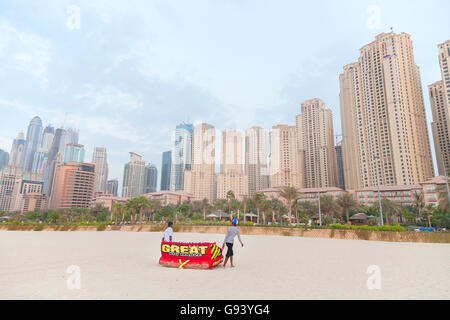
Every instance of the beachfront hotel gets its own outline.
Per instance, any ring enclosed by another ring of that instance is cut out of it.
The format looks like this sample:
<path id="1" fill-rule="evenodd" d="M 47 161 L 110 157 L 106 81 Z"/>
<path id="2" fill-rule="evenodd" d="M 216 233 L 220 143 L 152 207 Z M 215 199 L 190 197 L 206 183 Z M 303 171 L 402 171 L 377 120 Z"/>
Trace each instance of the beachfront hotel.
<path id="1" fill-rule="evenodd" d="M 311 188 L 332 187 L 336 186 L 336 164 L 334 144 L 334 138 L 332 114 L 331 110 L 326 108 L 325 104 L 322 100 L 315 98 L 301 103 L 301 113 L 296 116 L 297 143 L 299 154 L 299 164 L 302 164 L 299 170 L 303 173 L 303 181 L 302 185 L 307 188 Z"/>
<path id="2" fill-rule="evenodd" d="M 196 200 L 208 199 L 209 201 L 213 201 L 216 195 L 215 186 L 215 128 L 209 124 L 203 123 L 195 126 L 193 130 L 192 145 L 192 169 L 184 171 L 184 190 L 186 193 L 193 194 Z"/>
<path id="3" fill-rule="evenodd" d="M 450 46 L 450 39 L 444 43 L 438 45 L 439 53 L 439 58 L 442 80 L 430 85 L 428 88 L 433 121 L 431 124 L 438 169 L 439 175 L 447 175 L 450 171 L 450 136 L 449 132 L 450 126 L 450 73 L 449 68 Z"/>
<path id="4" fill-rule="evenodd" d="M 246 130 L 245 137 L 245 169 L 244 171 L 248 178 L 248 192 L 250 196 L 252 196 L 259 191 L 269 186 L 269 171 L 267 155 L 267 134 L 265 128 L 254 126 Z"/>
<path id="5" fill-rule="evenodd" d="M 227 199 L 227 192 L 231 190 L 237 199 L 241 199 L 245 196 L 248 196 L 248 182 L 249 184 L 248 176 L 243 171 L 243 138 L 240 131 L 233 129 L 227 129 L 222 132 L 222 148 L 220 172 L 217 176 L 217 199 Z"/>
<path id="6" fill-rule="evenodd" d="M 96 175 L 96 166 L 92 163 L 68 162 L 66 163 L 59 163 L 56 165 L 55 174 L 53 181 L 51 196 L 49 200 L 49 208 L 54 210 L 68 208 L 87 208 L 89 207 L 94 196 L 95 181 Z"/>
<path id="7" fill-rule="evenodd" d="M 407 206 L 414 206 L 415 193 L 420 193 L 424 195 L 424 201 L 425 207 L 430 206 L 437 207 L 439 203 L 440 189 L 445 188 L 446 182 L 446 178 L 442 176 L 437 176 L 415 185 L 385 186 L 380 186 L 380 198 L 390 200 L 398 205 Z M 365 187 L 361 188 L 344 190 L 336 187 L 312 188 L 296 188 L 299 194 L 298 201 L 303 202 L 309 202 L 318 203 L 318 196 L 332 196 L 335 201 L 341 196 L 346 193 L 352 195 L 355 200 L 361 205 L 372 207 L 378 207 L 378 188 L 376 187 Z M 261 191 L 267 199 L 279 199 L 286 205 L 286 200 L 279 195 L 281 187 L 271 187 Z"/>
<path id="8" fill-rule="evenodd" d="M 25 212 L 30 205 L 25 203 L 27 194 L 36 194 L 36 198 L 40 198 L 40 202 L 36 204 L 37 209 L 41 209 L 43 204 L 42 200 L 43 196 L 42 194 L 43 190 L 43 176 L 35 173 L 25 172 L 19 167 L 6 165 L 0 168 L 0 211 L 16 211 Z"/>
<path id="9" fill-rule="evenodd" d="M 297 143 L 297 128 L 294 126 L 285 125 L 281 124 L 273 127 L 269 134 L 270 138 L 269 170 L 270 174 L 270 186 L 281 186 L 302 187 L 304 184 L 303 172 L 299 170 L 304 166 L 302 159 L 303 159 L 299 154 Z"/>
<path id="10" fill-rule="evenodd" d="M 417 184 L 434 176 L 434 172 L 431 154 L 419 69 L 414 60 L 413 45 L 410 37 L 407 33 L 396 34 L 392 32 L 379 34 L 373 42 L 361 48 L 359 60 L 344 67 L 344 72 L 340 76 L 340 100 L 342 131 L 342 147 L 345 179 L 347 188 L 351 189 L 381 185 L 391 186 Z"/>

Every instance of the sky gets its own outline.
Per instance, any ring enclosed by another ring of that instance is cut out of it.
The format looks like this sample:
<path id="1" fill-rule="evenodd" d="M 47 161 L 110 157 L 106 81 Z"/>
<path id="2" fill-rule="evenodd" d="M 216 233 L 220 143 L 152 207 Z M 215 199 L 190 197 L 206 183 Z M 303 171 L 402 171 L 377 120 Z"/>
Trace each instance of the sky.
<path id="1" fill-rule="evenodd" d="M 141 154 L 144 160 L 157 166 L 160 174 L 162 152 L 170 150 L 174 127 L 182 121 L 211 123 L 219 130 L 233 128 L 244 130 L 257 124 L 269 130 L 276 124 L 294 124 L 302 101 L 316 97 L 322 99 L 333 112 L 335 133 L 341 134 L 339 103 L 339 75 L 346 64 L 357 61 L 361 47 L 373 41 L 378 33 L 393 31 L 410 33 L 413 41 L 416 64 L 420 67 L 431 145 L 433 149 L 430 124 L 432 120 L 427 85 L 441 79 L 436 45 L 450 39 L 450 0 L 408 1 L 318 0 L 314 1 L 284 0 L 132 0 L 0 0 L 0 149 L 10 151 L 13 140 L 21 130 L 25 133 L 31 118 L 38 114 L 46 125 L 74 127 L 80 131 L 80 143 L 85 145 L 87 162 L 91 159 L 94 146 L 107 147 L 110 178 L 122 178 L 124 165 L 129 159 L 129 151 Z"/>

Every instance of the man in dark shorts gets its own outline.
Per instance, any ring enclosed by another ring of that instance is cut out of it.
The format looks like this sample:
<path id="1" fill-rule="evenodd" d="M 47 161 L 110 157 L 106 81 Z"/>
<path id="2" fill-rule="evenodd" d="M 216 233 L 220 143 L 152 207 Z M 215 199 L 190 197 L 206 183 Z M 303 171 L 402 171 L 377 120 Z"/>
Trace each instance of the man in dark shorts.
<path id="1" fill-rule="evenodd" d="M 231 267 L 232 269 L 234 267 L 233 262 L 233 245 L 235 236 L 237 235 L 240 242 L 243 248 L 244 245 L 241 239 L 239 229 L 236 227 L 238 223 L 238 219 L 234 219 L 232 222 L 233 226 L 229 227 L 226 234 L 223 246 L 222 247 L 222 252 L 224 249 L 226 243 L 227 247 L 227 252 L 226 257 L 224 263 L 224 268 L 225 268 L 228 261 L 228 259 L 230 259 Z"/>

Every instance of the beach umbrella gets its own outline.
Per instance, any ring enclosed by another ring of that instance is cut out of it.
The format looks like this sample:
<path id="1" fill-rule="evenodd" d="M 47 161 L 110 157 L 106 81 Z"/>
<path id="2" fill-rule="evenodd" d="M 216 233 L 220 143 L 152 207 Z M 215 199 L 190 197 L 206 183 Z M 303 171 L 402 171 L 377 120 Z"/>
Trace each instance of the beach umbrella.
<path id="1" fill-rule="evenodd" d="M 362 213 L 357 213 L 359 214 L 356 214 L 351 217 L 350 216 L 350 220 L 367 220 L 369 218 L 366 214 Z"/>

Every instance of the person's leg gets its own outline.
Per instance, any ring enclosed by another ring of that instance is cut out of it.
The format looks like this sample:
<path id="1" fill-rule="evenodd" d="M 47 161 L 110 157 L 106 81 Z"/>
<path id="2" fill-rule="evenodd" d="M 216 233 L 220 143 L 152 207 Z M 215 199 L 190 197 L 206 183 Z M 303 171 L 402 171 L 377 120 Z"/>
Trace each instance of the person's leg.
<path id="1" fill-rule="evenodd" d="M 233 262 L 233 254 L 234 256 L 233 248 L 233 244 L 227 244 L 228 247 L 227 256 L 228 257 L 230 258 L 231 267 L 233 268 L 234 267 Z"/>
<path id="2" fill-rule="evenodd" d="M 228 260 L 228 257 L 226 257 L 224 263 L 223 267 L 225 268 L 226 265 Z"/>

